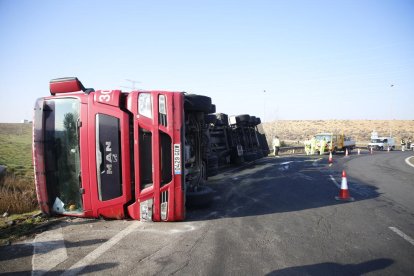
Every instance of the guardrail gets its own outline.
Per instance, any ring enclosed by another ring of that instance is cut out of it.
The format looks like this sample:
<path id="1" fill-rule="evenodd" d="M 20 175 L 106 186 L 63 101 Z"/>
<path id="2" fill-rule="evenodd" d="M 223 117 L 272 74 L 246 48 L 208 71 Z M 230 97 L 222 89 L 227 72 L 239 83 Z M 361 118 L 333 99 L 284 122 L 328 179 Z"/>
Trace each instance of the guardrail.
<path id="1" fill-rule="evenodd" d="M 299 154 L 304 153 L 304 147 L 302 146 L 290 146 L 288 147 L 280 147 L 279 152 L 280 155 L 287 154 Z M 274 150 L 272 149 L 270 150 L 271 154 L 274 154 Z"/>
<path id="2" fill-rule="evenodd" d="M 305 153 L 304 146 L 290 146 L 288 147 L 280 147 L 279 154 L 280 155 L 286 155 L 299 154 L 303 154 Z M 356 145 L 355 149 L 368 150 L 368 145 L 360 144 L 361 145 Z M 399 151 L 401 150 L 401 146 L 397 146 L 397 144 L 394 150 L 398 150 Z M 272 155 L 274 154 L 274 150 L 272 149 L 270 149 L 270 155 Z M 410 149 L 405 148 L 406 151 L 413 150 L 414 152 L 414 148 Z"/>

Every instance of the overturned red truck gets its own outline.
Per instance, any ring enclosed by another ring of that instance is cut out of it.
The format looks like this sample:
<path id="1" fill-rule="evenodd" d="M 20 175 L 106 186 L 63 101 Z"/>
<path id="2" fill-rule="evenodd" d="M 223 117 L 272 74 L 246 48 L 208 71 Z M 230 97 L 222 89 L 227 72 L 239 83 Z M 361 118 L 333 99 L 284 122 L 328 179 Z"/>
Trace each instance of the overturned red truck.
<path id="1" fill-rule="evenodd" d="M 85 217 L 126 218 L 156 221 L 179 221 L 185 219 L 185 201 L 195 200 L 200 201 L 207 200 L 213 191 L 204 185 L 206 178 L 207 159 L 203 139 L 204 114 L 214 112 L 210 97 L 180 92 L 152 91 L 136 91 L 125 93 L 118 90 L 100 90 L 86 89 L 77 78 L 63 78 L 50 81 L 50 96 L 38 99 L 35 105 L 33 131 L 33 155 L 37 196 L 41 210 L 47 214 L 60 214 Z"/>

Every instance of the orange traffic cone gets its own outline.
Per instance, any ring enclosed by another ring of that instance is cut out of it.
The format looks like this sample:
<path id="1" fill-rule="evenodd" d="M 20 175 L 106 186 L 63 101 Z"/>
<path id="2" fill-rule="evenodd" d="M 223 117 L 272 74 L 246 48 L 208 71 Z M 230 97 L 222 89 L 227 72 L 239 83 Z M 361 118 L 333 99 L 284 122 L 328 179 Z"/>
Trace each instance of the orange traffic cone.
<path id="1" fill-rule="evenodd" d="M 342 175 L 341 187 L 340 191 L 339 196 L 335 197 L 336 200 L 347 201 L 352 201 L 355 199 L 351 197 L 350 196 L 348 188 L 346 175 L 345 170 L 343 170 Z"/>
<path id="2" fill-rule="evenodd" d="M 328 160 L 329 166 L 332 166 L 333 160 L 332 156 L 332 152 L 330 151 Z"/>

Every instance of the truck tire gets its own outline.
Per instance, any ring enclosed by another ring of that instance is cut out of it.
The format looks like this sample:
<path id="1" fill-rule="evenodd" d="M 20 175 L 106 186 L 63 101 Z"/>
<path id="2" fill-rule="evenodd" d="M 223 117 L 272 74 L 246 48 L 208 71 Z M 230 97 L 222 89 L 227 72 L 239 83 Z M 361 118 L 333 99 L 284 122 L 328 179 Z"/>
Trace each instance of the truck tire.
<path id="1" fill-rule="evenodd" d="M 212 203 L 214 192 L 210 187 L 206 186 L 198 186 L 196 191 L 187 191 L 186 196 L 186 206 L 189 207 L 197 208 L 206 207 Z"/>
<path id="2" fill-rule="evenodd" d="M 228 126 L 229 122 L 228 121 L 228 115 L 223 113 L 220 113 L 216 114 L 217 121 L 217 125 L 226 126 Z"/>
<path id="3" fill-rule="evenodd" d="M 255 126 L 256 124 L 256 117 L 254 116 L 250 116 L 249 123 L 250 125 Z"/>
<path id="4" fill-rule="evenodd" d="M 215 113 L 216 111 L 216 105 L 215 104 L 211 104 L 210 111 L 209 109 L 209 114 Z"/>
<path id="5" fill-rule="evenodd" d="M 213 114 L 206 114 L 204 117 L 206 125 L 207 124 L 216 124 L 217 120 L 216 116 Z"/>
<path id="6" fill-rule="evenodd" d="M 261 120 L 260 117 L 257 117 L 256 120 L 256 125 L 257 125 L 261 124 Z"/>
<path id="7" fill-rule="evenodd" d="M 211 98 L 206 96 L 193 94 L 186 94 L 185 97 L 184 108 L 189 111 L 199 111 L 207 113 L 209 113 L 211 108 L 212 103 L 211 102 Z"/>
<path id="8" fill-rule="evenodd" d="M 236 116 L 236 120 L 239 122 L 249 122 L 250 120 L 250 115 L 246 114 L 244 114 Z"/>

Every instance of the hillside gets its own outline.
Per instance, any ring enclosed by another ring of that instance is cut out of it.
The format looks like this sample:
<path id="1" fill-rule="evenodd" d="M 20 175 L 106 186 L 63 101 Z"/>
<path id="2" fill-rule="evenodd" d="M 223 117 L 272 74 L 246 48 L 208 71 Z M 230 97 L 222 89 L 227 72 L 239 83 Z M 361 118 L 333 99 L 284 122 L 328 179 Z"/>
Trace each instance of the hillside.
<path id="1" fill-rule="evenodd" d="M 414 120 L 281 120 L 277 121 L 263 123 L 263 127 L 269 142 L 272 136 L 278 135 L 281 140 L 289 144 L 297 144 L 298 141 L 303 141 L 307 139 L 312 135 L 322 132 L 338 132 L 354 138 L 357 142 L 357 144 L 366 144 L 370 139 L 370 135 L 373 130 L 377 131 L 380 136 L 388 136 L 391 130 L 392 136 L 396 139 L 396 143 L 399 144 L 401 137 L 407 138 L 410 137 L 414 137 Z"/>

